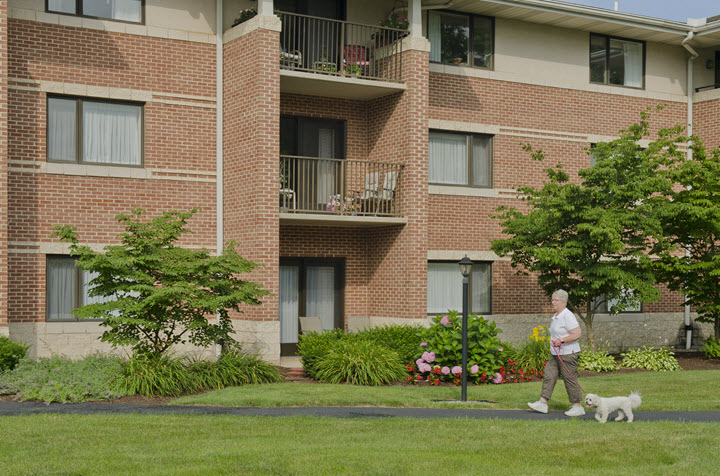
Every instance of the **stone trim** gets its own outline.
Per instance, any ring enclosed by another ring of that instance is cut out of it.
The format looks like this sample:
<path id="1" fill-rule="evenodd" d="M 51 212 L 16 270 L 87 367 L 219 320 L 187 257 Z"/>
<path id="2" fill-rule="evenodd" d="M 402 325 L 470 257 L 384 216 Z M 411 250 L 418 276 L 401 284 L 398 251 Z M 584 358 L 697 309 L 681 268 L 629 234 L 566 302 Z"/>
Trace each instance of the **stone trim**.
<path id="1" fill-rule="evenodd" d="M 62 242 L 8 242 L 8 252 L 16 254 L 63 255 L 69 255 L 69 251 L 70 245 Z M 103 252 L 105 247 L 113 245 L 117 243 L 83 243 L 92 250 L 98 252 Z M 188 245 L 184 248 L 198 250 L 207 249 L 211 254 L 215 254 L 215 246 L 210 246 Z"/>
<path id="2" fill-rule="evenodd" d="M 39 161 L 9 160 L 8 163 L 18 167 L 11 167 L 7 170 L 17 173 L 85 176 L 156 180 L 169 180 L 189 182 L 216 183 L 216 173 L 211 171 L 178 170 L 174 169 L 159 169 L 102 165 L 67 163 L 60 163 Z"/>
<path id="3" fill-rule="evenodd" d="M 226 44 L 234 40 L 257 30 L 261 29 L 280 32 L 282 23 L 280 19 L 275 15 L 269 16 L 264 16 L 256 15 L 256 16 L 224 32 L 223 37 L 223 44 Z"/>
<path id="4" fill-rule="evenodd" d="M 134 35 L 210 44 L 216 44 L 216 35 L 198 32 L 163 28 L 137 24 L 133 24 L 108 20 L 101 20 L 76 16 L 58 14 L 19 8 L 9 8 L 8 17 L 15 20 L 24 20 L 73 27 L 97 30 Z"/>
<path id="5" fill-rule="evenodd" d="M 500 257 L 491 251 L 468 251 L 446 250 L 428 250 L 427 257 L 428 261 L 460 261 L 466 254 L 473 262 L 502 261 L 510 261 L 510 257 Z"/>

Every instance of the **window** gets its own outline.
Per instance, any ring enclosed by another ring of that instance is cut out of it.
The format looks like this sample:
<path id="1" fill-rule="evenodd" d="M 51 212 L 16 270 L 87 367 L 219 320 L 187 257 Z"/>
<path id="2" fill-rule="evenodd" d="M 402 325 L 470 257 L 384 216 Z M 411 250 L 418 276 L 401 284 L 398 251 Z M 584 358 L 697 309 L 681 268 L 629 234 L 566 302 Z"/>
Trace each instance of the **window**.
<path id="1" fill-rule="evenodd" d="M 92 101 L 78 98 L 56 97 L 48 97 L 47 153 L 49 161 L 136 166 L 142 166 L 142 118 L 143 106 L 135 104 Z"/>
<path id="2" fill-rule="evenodd" d="M 435 184 L 449 184 L 488 188 L 492 186 L 492 137 L 483 135 L 454 133 L 431 131 L 429 138 L 429 182 Z"/>
<path id="3" fill-rule="evenodd" d="M 590 34 L 590 82 L 640 88 L 644 87 L 644 62 L 645 46 L 644 42 L 616 38 L 603 35 Z"/>
<path id="4" fill-rule="evenodd" d="M 601 313 L 608 313 L 612 311 L 614 307 L 618 304 L 619 298 L 607 300 L 605 295 L 601 295 L 594 303 L 593 307 L 597 306 L 594 312 Z M 625 313 L 634 312 L 642 312 L 642 303 L 636 302 L 631 304 L 621 311 L 619 311 Z M 627 296 L 632 296 L 633 292 L 629 290 L 626 290 L 622 293 Z"/>
<path id="5" fill-rule="evenodd" d="M 483 68 L 493 68 L 493 53 L 494 23 L 492 18 L 474 15 L 461 14 L 433 11 L 429 11 L 428 16 L 428 38 L 431 44 L 430 61 L 445 63 L 465 65 Z"/>
<path id="6" fill-rule="evenodd" d="M 427 291 L 427 314 L 434 315 L 446 313 L 450 310 L 462 311 L 462 276 L 457 262 L 428 262 Z M 491 263 L 474 263 L 469 280 L 469 313 L 491 314 Z"/>
<path id="7" fill-rule="evenodd" d="M 45 9 L 49 12 L 75 15 L 139 23 L 143 23 L 143 8 L 144 0 L 47 0 Z"/>
<path id="8" fill-rule="evenodd" d="M 96 275 L 75 266 L 75 258 L 67 256 L 47 256 L 46 285 L 46 295 L 47 321 L 73 321 L 78 319 L 70 312 L 77 307 L 95 303 L 107 302 L 110 298 L 88 296 L 88 284 Z"/>

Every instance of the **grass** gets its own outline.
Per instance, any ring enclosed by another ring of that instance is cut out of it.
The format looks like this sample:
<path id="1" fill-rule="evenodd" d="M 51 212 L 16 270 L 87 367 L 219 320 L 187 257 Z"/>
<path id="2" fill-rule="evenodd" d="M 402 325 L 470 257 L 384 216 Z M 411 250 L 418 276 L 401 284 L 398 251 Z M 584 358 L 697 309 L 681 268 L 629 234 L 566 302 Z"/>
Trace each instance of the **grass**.
<path id="1" fill-rule="evenodd" d="M 4 474 L 174 474 L 313 474 L 493 474 L 506 475 L 523 474 L 554 475 L 569 471 L 573 474 L 611 475 L 636 474 L 712 474 L 716 472 L 720 458 L 716 448 L 720 435 L 720 425 L 700 423 L 643 422 L 600 425 L 593 421 L 510 421 L 455 419 L 422 420 L 408 419 L 335 419 L 312 417 L 250 417 L 175 415 L 44 415 L 1 417 L 4 433 L 13 437 L 0 447 L 0 462 Z"/>
<path id="2" fill-rule="evenodd" d="M 498 402 L 494 404 L 456 404 L 434 401 L 460 398 L 460 387 L 395 386 L 367 387 L 340 384 L 284 383 L 235 387 L 177 399 L 174 404 L 229 406 L 279 407 L 288 406 L 372 406 L 395 407 L 474 407 L 479 408 L 526 409 L 527 402 L 538 400 L 541 388 L 541 382 L 529 382 L 518 384 L 468 386 L 468 400 L 485 400 Z M 605 396 L 627 395 L 634 390 L 639 390 L 644 399 L 640 410 L 676 410 L 681 411 L 720 410 L 720 371 L 702 370 L 698 371 L 659 372 L 635 372 L 580 379 L 580 383 L 586 391 Z M 563 384 L 559 381 L 550 404 L 550 410 L 568 409 L 569 403 Z M 688 388 L 693 388 L 692 398 L 688 398 Z"/>

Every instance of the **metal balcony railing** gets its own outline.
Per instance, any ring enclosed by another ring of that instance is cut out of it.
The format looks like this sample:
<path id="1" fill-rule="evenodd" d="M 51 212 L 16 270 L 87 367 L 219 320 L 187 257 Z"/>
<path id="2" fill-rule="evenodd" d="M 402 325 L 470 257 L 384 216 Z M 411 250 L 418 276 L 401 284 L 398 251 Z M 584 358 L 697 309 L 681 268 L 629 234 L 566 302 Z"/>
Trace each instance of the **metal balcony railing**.
<path id="1" fill-rule="evenodd" d="M 402 38 L 408 35 L 408 31 L 352 23 L 291 13 L 279 12 L 282 24 L 282 30 L 280 36 L 280 62 L 281 68 L 331 75 L 398 82 L 402 80 L 401 76 Z"/>
<path id="2" fill-rule="evenodd" d="M 279 189 L 280 211 L 286 213 L 312 213 L 353 216 L 376 216 L 401 217 L 402 164 L 351 160 L 290 156 L 280 156 L 280 178 Z"/>

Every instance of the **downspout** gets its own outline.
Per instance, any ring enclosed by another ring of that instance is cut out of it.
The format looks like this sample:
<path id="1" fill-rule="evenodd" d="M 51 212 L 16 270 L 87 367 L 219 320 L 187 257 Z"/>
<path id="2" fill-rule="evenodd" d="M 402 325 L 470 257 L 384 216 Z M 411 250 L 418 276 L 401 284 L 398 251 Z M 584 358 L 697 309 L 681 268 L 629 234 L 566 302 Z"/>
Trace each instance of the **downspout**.
<path id="1" fill-rule="evenodd" d="M 218 256 L 222 253 L 224 246 L 223 211 L 223 46 L 223 0 L 216 0 L 216 236 L 216 255 Z M 215 349 L 216 357 L 220 357 L 222 350 L 222 345 L 218 343 Z M 218 325 L 220 325 L 220 315 L 218 312 L 216 315 Z"/>
<path id="2" fill-rule="evenodd" d="M 687 135 L 689 138 L 692 134 L 693 124 L 693 63 L 698 54 L 688 43 L 694 36 L 692 30 L 682 42 L 682 46 L 690 53 L 687 64 Z M 690 349 L 692 344 L 692 326 L 690 320 L 690 308 L 687 295 L 685 295 L 685 307 L 684 312 L 686 336 L 686 349 Z M 691 146 L 692 144 L 689 140 L 687 144 L 686 160 L 692 160 L 692 151 Z M 686 250 L 686 256 L 690 256 L 691 251 L 689 246 Z"/>

